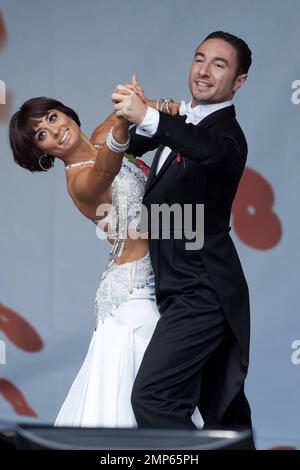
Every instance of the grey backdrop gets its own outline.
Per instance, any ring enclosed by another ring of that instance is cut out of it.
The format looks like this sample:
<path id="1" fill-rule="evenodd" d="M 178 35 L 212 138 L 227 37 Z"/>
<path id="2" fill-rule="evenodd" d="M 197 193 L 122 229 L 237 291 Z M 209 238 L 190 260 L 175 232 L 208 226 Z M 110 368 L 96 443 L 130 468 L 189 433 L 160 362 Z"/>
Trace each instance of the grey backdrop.
<path id="1" fill-rule="evenodd" d="M 61 0 L 3 0 L 1 10 L 7 36 L 2 28 L 3 41 L 0 51 L 0 77 L 7 85 L 7 104 L 0 122 L 0 162 L 1 212 L 0 235 L 0 302 L 22 316 L 42 338 L 43 346 L 32 352 L 7 336 L 0 323 L 0 337 L 6 344 L 6 364 L 1 366 L 0 389 L 0 414 L 13 416 L 19 410 L 5 394 L 6 380 L 20 390 L 33 411 L 42 419 L 53 420 L 86 353 L 93 326 L 93 300 L 108 251 L 107 243 L 97 239 L 93 225 L 83 218 L 73 205 L 66 192 L 64 168 L 59 162 L 49 174 L 30 174 L 13 163 L 7 140 L 7 119 L 25 99 L 35 96 L 44 95 L 57 98 L 78 111 L 84 131 L 88 134 L 112 111 L 110 96 L 117 83 L 128 82 L 132 73 L 136 73 L 148 96 L 153 98 L 166 97 L 189 100 L 187 77 L 195 46 L 211 31 L 221 29 L 239 35 L 247 41 L 253 52 L 253 62 L 248 81 L 235 98 L 239 121 L 247 137 L 249 148 L 248 168 L 258 172 L 272 188 L 274 195 L 274 210 L 282 228 L 281 238 L 268 249 L 255 248 L 241 238 L 235 230 L 231 232 L 241 258 L 250 289 L 252 321 L 251 362 L 246 388 L 253 411 L 253 420 L 258 446 L 262 448 L 277 444 L 292 444 L 300 446 L 299 427 L 299 355 L 291 344 L 300 338 L 299 303 L 299 218 L 299 98 L 291 84 L 300 77 L 299 45 L 300 41 L 299 23 L 300 3 L 296 0 L 226 0 L 153 0 L 149 2 L 139 0 Z M 256 210 L 249 202 L 248 216 L 254 220 Z M 256 185 L 251 183 L 248 189 L 257 195 Z"/>

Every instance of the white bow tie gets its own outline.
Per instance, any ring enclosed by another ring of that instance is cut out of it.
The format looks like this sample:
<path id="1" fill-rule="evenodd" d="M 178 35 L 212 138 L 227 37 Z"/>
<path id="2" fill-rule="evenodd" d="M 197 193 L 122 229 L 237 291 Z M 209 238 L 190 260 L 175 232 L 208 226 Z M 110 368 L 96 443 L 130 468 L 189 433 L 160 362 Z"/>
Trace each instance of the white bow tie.
<path id="1" fill-rule="evenodd" d="M 180 106 L 179 115 L 187 115 L 186 123 L 193 123 L 191 124 L 196 125 L 201 121 L 209 115 L 218 110 L 232 105 L 232 100 L 224 102 L 211 104 L 201 104 L 196 106 L 192 108 L 190 101 L 187 105 L 183 99 Z"/>
<path id="2" fill-rule="evenodd" d="M 201 119 L 201 117 L 199 114 L 196 109 L 198 107 L 193 108 L 191 107 L 191 103 L 190 101 L 187 105 L 183 99 L 180 106 L 179 113 L 181 115 L 185 115 L 187 116 L 186 121 L 186 123 L 191 123 L 196 126 Z"/>

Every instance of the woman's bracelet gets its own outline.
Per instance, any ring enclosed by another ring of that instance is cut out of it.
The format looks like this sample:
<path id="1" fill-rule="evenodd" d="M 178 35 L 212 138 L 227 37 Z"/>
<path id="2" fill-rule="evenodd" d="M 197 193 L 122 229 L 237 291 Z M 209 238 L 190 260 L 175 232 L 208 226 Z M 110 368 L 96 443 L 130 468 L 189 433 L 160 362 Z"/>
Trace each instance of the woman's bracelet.
<path id="1" fill-rule="evenodd" d="M 106 143 L 108 147 L 112 152 L 119 153 L 125 152 L 129 147 L 130 141 L 130 136 L 128 136 L 128 140 L 124 143 L 120 143 L 115 140 L 112 133 L 113 127 L 112 127 L 108 133 L 106 139 Z"/>
<path id="2" fill-rule="evenodd" d="M 165 105 L 166 112 L 169 114 L 171 114 L 169 107 L 169 103 L 171 102 L 175 102 L 173 100 L 165 99 L 160 99 L 156 101 L 156 109 L 159 111 L 163 112 L 164 107 Z"/>

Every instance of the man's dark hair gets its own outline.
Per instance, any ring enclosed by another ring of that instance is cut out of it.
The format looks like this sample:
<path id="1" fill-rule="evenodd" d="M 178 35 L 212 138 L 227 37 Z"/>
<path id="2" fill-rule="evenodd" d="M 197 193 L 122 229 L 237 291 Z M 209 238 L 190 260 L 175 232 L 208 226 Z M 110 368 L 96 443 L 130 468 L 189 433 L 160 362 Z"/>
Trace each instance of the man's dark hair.
<path id="1" fill-rule="evenodd" d="M 252 61 L 252 53 L 248 46 L 244 40 L 230 33 L 222 31 L 215 31 L 210 34 L 206 37 L 202 43 L 209 39 L 221 39 L 229 43 L 236 50 L 237 54 L 238 64 L 237 75 L 244 74 L 242 73 L 247 73 L 251 65 Z"/>

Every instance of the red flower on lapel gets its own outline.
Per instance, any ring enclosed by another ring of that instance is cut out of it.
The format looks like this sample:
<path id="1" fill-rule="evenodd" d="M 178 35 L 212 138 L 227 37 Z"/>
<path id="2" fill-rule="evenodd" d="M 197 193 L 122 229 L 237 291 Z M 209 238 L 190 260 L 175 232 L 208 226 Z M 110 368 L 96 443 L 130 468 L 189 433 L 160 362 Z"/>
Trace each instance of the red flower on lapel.
<path id="1" fill-rule="evenodd" d="M 180 154 L 178 153 L 176 156 L 176 161 L 177 163 L 181 163 L 182 159 Z"/>

